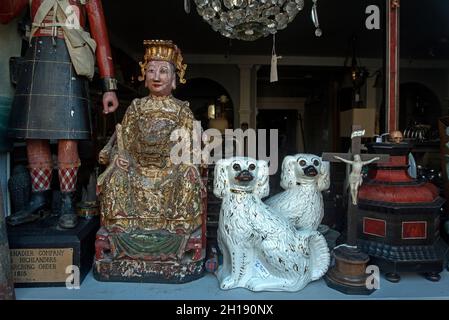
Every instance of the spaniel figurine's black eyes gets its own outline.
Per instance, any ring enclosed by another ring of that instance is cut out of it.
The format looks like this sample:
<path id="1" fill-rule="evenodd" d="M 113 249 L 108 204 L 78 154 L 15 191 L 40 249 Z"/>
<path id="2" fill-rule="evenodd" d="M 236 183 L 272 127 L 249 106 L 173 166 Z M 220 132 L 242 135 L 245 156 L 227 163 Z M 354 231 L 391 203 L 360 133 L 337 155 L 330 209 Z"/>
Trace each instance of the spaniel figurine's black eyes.
<path id="1" fill-rule="evenodd" d="M 250 164 L 249 167 L 250 172 L 251 171 L 255 170 L 256 167 L 255 164 Z"/>
<path id="2" fill-rule="evenodd" d="M 241 169 L 240 165 L 236 163 L 236 164 L 233 165 L 233 169 L 236 171 L 241 171 Z"/>
<path id="3" fill-rule="evenodd" d="M 313 160 L 315 161 L 313 162 L 314 166 L 319 166 L 320 164 L 321 163 L 317 160 Z"/>
<path id="4" fill-rule="evenodd" d="M 306 161 L 304 160 L 300 160 L 299 163 L 301 167 L 304 167 L 306 165 Z"/>

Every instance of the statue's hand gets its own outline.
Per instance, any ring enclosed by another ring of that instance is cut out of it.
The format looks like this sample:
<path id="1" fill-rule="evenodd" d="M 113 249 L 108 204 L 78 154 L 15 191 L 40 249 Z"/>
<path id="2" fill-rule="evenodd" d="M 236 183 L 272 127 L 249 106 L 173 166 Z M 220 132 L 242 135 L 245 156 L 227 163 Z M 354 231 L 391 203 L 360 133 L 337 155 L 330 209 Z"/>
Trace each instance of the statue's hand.
<path id="1" fill-rule="evenodd" d="M 116 162 L 117 167 L 118 167 L 123 170 L 127 172 L 128 172 L 129 165 L 129 161 L 126 159 L 120 156 L 118 156 Z"/>
<path id="2" fill-rule="evenodd" d="M 108 151 L 104 149 L 100 151 L 99 156 L 99 160 L 98 158 L 99 163 L 103 165 L 107 165 L 109 162 L 109 157 L 110 155 Z"/>
<path id="3" fill-rule="evenodd" d="M 103 113 L 106 114 L 114 112 L 118 107 L 119 105 L 118 99 L 115 92 L 113 91 L 109 91 L 111 92 L 105 92 L 103 95 Z"/>

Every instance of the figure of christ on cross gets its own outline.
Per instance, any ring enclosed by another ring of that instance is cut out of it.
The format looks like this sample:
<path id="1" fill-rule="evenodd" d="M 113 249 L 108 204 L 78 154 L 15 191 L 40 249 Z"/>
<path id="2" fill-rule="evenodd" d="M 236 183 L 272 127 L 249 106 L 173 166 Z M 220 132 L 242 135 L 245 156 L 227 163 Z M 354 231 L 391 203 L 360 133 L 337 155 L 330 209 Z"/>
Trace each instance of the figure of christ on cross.
<path id="1" fill-rule="evenodd" d="M 372 158 L 371 160 L 363 161 L 361 160 L 361 156 L 355 153 L 353 161 L 347 160 L 336 155 L 334 155 L 334 158 L 341 161 L 351 165 L 352 169 L 349 178 L 349 183 L 351 196 L 353 205 L 357 205 L 357 201 L 358 191 L 359 188 L 363 182 L 362 174 L 362 170 L 363 166 L 364 166 L 380 159 L 379 157 Z"/>
<path id="2" fill-rule="evenodd" d="M 351 152 L 345 153 L 323 153 L 322 157 L 323 161 L 336 162 L 342 161 L 353 166 L 348 180 L 350 188 L 350 192 L 352 200 L 348 199 L 348 210 L 347 233 L 348 238 L 346 243 L 351 246 L 356 246 L 357 230 L 357 222 L 356 211 L 358 190 L 363 181 L 362 176 L 362 170 L 363 166 L 374 162 L 387 162 L 389 159 L 389 155 L 377 154 L 361 154 L 361 138 L 365 132 L 360 125 L 353 125 L 351 137 L 352 141 L 351 146 Z"/>

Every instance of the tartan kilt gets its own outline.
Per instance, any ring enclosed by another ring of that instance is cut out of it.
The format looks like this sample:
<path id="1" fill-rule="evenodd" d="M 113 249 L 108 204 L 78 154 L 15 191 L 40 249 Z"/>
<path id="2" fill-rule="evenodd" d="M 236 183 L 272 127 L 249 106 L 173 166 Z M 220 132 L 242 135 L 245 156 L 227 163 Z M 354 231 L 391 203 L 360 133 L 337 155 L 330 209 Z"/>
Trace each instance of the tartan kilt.
<path id="1" fill-rule="evenodd" d="M 11 137 L 22 139 L 63 139 L 74 140 L 91 139 L 91 108 L 89 98 L 89 86 L 87 77 L 77 75 L 73 67 L 64 39 L 56 38 L 54 44 L 52 37 L 34 37 L 31 41 L 30 46 L 20 66 L 17 85 L 10 116 L 8 134 Z"/>

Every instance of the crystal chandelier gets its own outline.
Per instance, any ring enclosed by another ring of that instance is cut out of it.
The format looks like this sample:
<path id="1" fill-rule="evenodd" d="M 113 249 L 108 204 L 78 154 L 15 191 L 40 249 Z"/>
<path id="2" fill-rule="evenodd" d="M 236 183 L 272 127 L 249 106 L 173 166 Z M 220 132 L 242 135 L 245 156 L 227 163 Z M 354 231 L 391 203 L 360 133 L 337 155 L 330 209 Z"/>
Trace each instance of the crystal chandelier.
<path id="1" fill-rule="evenodd" d="M 304 7 L 304 0 L 195 0 L 198 13 L 210 24 L 215 31 L 220 32 L 223 36 L 236 39 L 250 41 L 276 33 L 279 30 L 285 29 L 287 26 Z M 317 0 L 313 0 L 312 15 L 312 19 L 316 28 L 315 32 L 316 36 L 321 36 L 321 30 L 319 26 L 317 11 Z"/>

